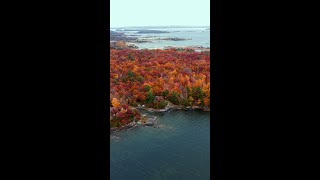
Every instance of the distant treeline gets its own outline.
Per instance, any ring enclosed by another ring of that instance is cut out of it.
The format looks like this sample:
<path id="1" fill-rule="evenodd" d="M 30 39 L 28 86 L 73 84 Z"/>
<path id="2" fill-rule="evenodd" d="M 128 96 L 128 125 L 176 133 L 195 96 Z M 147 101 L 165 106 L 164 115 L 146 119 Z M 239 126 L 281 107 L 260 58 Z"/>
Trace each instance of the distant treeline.
<path id="1" fill-rule="evenodd" d="M 121 33 L 113 31 L 110 30 L 110 41 L 127 41 L 125 42 L 129 41 L 136 40 L 138 39 L 134 37 L 128 37 L 123 33 Z"/>

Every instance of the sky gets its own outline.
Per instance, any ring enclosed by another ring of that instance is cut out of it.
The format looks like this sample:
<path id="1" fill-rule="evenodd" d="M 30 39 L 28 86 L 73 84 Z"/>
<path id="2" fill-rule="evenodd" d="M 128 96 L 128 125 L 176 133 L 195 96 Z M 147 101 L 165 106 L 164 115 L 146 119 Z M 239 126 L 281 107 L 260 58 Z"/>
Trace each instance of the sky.
<path id="1" fill-rule="evenodd" d="M 110 27 L 138 26 L 168 26 L 172 25 L 179 26 L 210 26 L 210 0 L 110 0 Z"/>

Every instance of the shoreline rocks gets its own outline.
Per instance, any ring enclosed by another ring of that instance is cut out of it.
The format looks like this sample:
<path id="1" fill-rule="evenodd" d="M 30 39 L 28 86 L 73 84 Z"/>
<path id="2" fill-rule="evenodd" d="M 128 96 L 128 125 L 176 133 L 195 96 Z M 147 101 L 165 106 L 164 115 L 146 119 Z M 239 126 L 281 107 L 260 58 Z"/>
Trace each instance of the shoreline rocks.
<path id="1" fill-rule="evenodd" d="M 137 122 L 132 122 L 126 125 L 120 127 L 116 127 L 110 128 L 110 133 L 115 132 L 124 131 L 132 128 L 141 127 L 145 127 L 145 126 L 157 128 L 161 127 L 157 124 L 156 118 L 155 116 L 151 116 L 143 115 L 141 120 Z M 131 107 L 131 109 L 133 109 L 144 110 L 152 113 L 157 112 L 166 112 L 172 109 L 173 110 L 183 110 L 187 111 L 192 110 L 202 110 L 206 112 L 210 112 L 210 108 L 208 107 L 204 107 L 204 108 L 197 106 L 188 106 L 186 107 L 174 105 L 170 105 L 163 109 L 159 109 L 147 108 L 141 106 L 137 107 Z"/>
<path id="2" fill-rule="evenodd" d="M 145 110 L 149 112 L 166 112 L 171 109 L 176 110 L 201 110 L 210 112 L 210 108 L 208 107 L 190 106 L 186 106 L 188 107 L 173 105 L 168 105 L 170 106 L 166 106 L 166 108 L 162 109 L 146 108 L 141 106 L 139 107 L 132 107 L 130 108 L 134 108 L 142 110 Z"/>
<path id="3" fill-rule="evenodd" d="M 133 128 L 140 127 L 144 127 L 146 126 L 158 128 L 159 126 L 157 124 L 156 117 L 152 116 L 148 116 L 144 115 L 143 117 L 144 119 L 137 122 L 132 122 L 128 124 L 124 125 L 120 127 L 114 127 L 110 128 L 110 133 L 114 132 L 118 132 L 127 130 Z"/>

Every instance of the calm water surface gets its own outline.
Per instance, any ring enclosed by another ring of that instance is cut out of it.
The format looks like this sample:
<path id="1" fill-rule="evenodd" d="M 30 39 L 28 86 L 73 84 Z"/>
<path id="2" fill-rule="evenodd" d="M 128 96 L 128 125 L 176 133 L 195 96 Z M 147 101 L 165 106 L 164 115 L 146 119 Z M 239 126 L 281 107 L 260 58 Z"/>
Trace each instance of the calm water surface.
<path id="1" fill-rule="evenodd" d="M 190 111 L 176 111 L 149 114 L 157 117 L 157 122 L 160 128 L 146 127 L 135 128 L 122 132 L 111 133 L 110 156 L 110 166 L 111 180 L 210 180 L 210 113 L 196 110 Z"/>

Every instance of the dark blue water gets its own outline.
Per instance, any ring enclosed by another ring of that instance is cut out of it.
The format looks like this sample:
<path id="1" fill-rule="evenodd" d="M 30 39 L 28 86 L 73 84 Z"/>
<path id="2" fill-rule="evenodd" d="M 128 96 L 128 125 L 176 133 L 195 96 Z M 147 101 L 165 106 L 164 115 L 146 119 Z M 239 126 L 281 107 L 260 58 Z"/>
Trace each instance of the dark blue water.
<path id="1" fill-rule="evenodd" d="M 174 111 L 163 113 L 149 114 L 157 117 L 157 122 L 160 128 L 148 127 L 143 127 L 131 129 L 124 132 L 111 133 L 111 143 L 110 166 L 111 180 L 200 180 L 210 180 L 210 113 L 201 111 L 193 110 L 195 111 Z"/>

